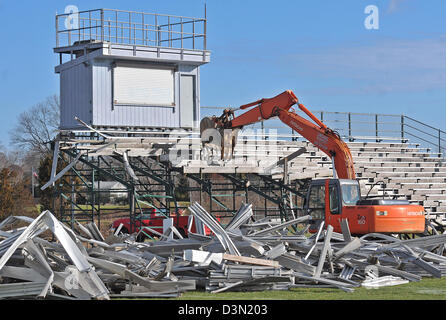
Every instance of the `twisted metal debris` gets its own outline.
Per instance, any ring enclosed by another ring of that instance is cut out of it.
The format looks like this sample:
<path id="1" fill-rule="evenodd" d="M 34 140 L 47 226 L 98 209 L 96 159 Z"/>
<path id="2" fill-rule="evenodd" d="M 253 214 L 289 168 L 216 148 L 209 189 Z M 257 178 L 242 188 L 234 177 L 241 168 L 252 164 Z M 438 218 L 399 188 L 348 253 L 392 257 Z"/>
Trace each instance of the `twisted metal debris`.
<path id="1" fill-rule="evenodd" d="M 403 240 L 384 234 L 369 234 L 358 238 L 350 234 L 347 221 L 342 221 L 342 234 L 334 232 L 332 226 L 321 224 L 316 234 L 307 233 L 311 216 L 306 216 L 288 221 L 266 218 L 254 222 L 251 205 L 244 204 L 225 227 L 196 202 L 189 208 L 192 213 L 187 237 L 181 237 L 172 226 L 162 234 L 154 230 L 144 230 L 148 233 L 159 235 L 159 239 L 140 243 L 135 241 L 138 235 L 120 235 L 114 234 L 104 237 L 94 223 L 78 224 L 73 231 L 57 220 L 51 212 L 45 211 L 35 219 L 13 215 L 0 223 L 0 299 L 44 298 L 49 299 L 110 299 L 116 297 L 176 297 L 185 291 L 204 290 L 215 294 L 226 291 L 287 290 L 298 287 L 333 287 L 351 293 L 356 287 L 376 288 L 420 280 L 424 277 L 443 277 L 446 271 L 446 259 L 443 255 L 446 235 L 442 234 Z M 50 230 L 53 236 L 53 241 L 47 240 L 41 235 Z M 17 222 L 28 226 L 14 229 Z M 203 224 L 211 230 L 211 234 L 206 234 Z M 194 223 L 196 233 L 191 232 Z"/>

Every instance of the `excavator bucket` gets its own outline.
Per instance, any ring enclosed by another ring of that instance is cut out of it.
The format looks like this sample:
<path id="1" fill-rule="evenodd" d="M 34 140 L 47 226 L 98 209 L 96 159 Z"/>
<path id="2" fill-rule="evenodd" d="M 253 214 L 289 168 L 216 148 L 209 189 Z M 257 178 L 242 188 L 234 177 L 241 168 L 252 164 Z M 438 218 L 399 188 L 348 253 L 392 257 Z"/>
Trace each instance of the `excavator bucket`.
<path id="1" fill-rule="evenodd" d="M 204 143 L 209 143 L 211 139 L 212 140 L 208 133 L 207 132 L 208 130 L 211 131 L 214 129 L 216 129 L 216 124 L 211 117 L 205 117 L 201 120 L 200 125 L 200 131 L 201 141 L 204 145 Z"/>
<path id="2" fill-rule="evenodd" d="M 233 158 L 233 153 L 237 140 L 239 129 L 224 129 L 223 125 L 217 120 L 220 118 L 212 117 L 205 117 L 201 120 L 200 125 L 200 133 L 201 141 L 203 149 L 207 151 L 207 153 L 212 154 L 216 152 L 220 151 L 220 160 L 229 160 Z"/>

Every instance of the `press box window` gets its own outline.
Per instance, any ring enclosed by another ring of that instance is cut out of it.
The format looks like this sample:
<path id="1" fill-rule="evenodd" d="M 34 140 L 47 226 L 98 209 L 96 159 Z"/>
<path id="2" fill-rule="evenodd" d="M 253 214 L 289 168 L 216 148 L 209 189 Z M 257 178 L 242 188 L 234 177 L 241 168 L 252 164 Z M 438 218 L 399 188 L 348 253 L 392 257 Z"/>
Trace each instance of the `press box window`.
<path id="1" fill-rule="evenodd" d="M 171 68 L 153 68 L 137 66 L 116 65 L 113 69 L 113 99 L 114 105 L 130 105 L 153 106 L 175 106 L 174 91 L 174 77 L 175 71 Z"/>

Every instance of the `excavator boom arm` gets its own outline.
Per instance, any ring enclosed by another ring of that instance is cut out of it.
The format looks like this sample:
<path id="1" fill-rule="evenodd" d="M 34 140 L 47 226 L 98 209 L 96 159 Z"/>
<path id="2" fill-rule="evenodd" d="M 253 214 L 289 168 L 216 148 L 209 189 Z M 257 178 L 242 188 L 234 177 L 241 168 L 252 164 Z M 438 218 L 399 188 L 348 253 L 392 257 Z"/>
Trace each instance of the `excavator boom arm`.
<path id="1" fill-rule="evenodd" d="M 356 179 L 354 168 L 353 159 L 349 149 L 345 142 L 334 132 L 327 128 L 327 130 L 322 129 L 295 113 L 284 110 L 279 112 L 279 119 L 304 137 L 324 153 L 334 160 L 334 165 L 338 178 L 343 179 Z"/>
<path id="2" fill-rule="evenodd" d="M 241 106 L 240 109 L 246 109 L 250 107 L 257 106 L 223 124 L 225 128 L 238 128 L 277 116 L 283 122 L 300 134 L 331 158 L 334 159 L 334 164 L 338 178 L 345 179 L 355 179 L 355 174 L 352 156 L 348 147 L 344 141 L 339 137 L 339 135 L 325 125 L 307 109 L 301 104 L 299 104 L 297 98 L 292 91 L 288 90 L 273 98 L 267 99 L 263 99 Z M 294 104 L 298 104 L 299 108 L 307 114 L 316 124 L 313 123 L 289 110 Z"/>

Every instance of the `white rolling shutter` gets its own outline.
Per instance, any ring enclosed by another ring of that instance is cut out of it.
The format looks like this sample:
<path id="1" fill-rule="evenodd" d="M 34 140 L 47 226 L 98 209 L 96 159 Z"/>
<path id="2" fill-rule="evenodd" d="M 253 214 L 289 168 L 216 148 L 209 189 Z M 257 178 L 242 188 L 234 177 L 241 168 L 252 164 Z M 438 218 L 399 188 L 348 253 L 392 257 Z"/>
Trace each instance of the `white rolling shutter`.
<path id="1" fill-rule="evenodd" d="M 114 68 L 113 75 L 113 88 L 114 104 L 131 105 L 164 106 L 174 106 L 174 69 L 158 69 L 156 68 L 120 66 L 119 65 Z"/>

